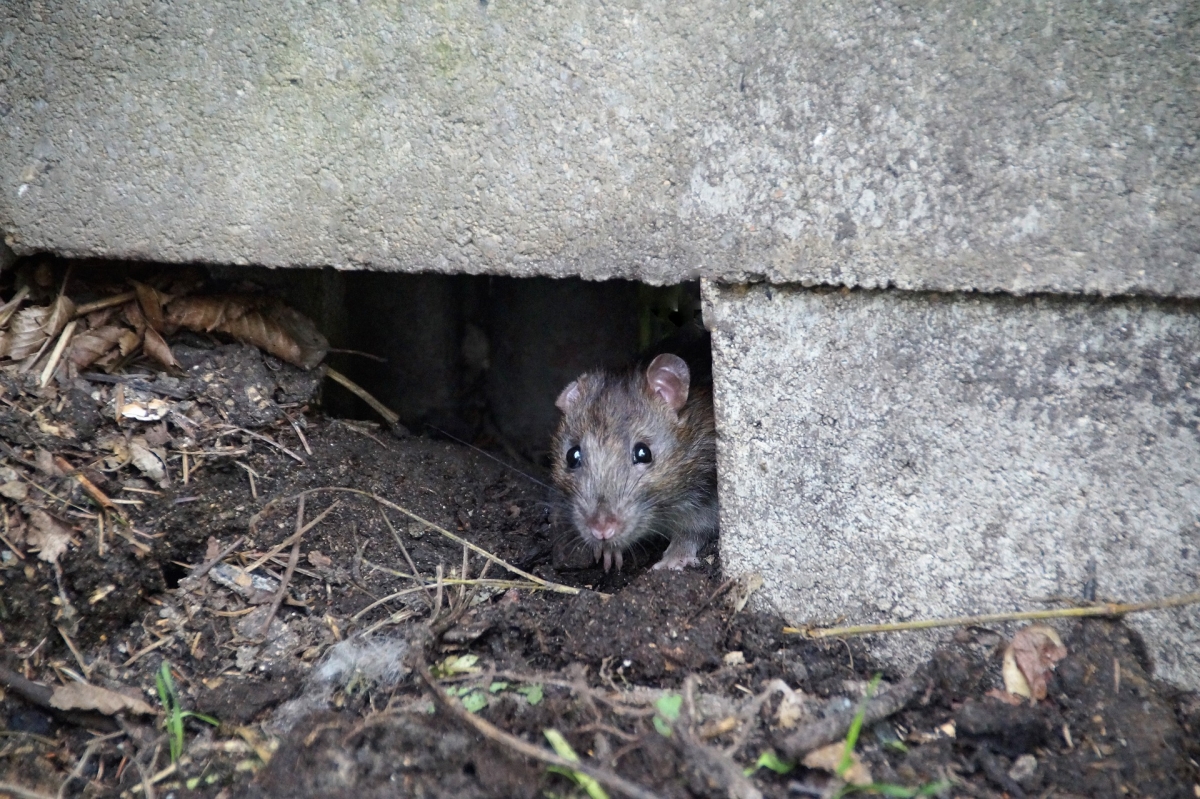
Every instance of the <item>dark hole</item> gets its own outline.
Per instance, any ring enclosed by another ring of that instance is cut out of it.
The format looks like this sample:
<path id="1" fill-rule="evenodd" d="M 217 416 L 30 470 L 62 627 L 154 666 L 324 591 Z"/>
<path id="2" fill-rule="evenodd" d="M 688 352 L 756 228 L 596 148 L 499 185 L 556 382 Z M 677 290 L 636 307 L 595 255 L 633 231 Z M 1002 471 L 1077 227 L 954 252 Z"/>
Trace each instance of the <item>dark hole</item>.
<path id="1" fill-rule="evenodd" d="M 178 588 L 180 582 L 188 573 L 186 568 L 171 561 L 161 563 L 161 567 L 164 581 L 168 590 Z"/>

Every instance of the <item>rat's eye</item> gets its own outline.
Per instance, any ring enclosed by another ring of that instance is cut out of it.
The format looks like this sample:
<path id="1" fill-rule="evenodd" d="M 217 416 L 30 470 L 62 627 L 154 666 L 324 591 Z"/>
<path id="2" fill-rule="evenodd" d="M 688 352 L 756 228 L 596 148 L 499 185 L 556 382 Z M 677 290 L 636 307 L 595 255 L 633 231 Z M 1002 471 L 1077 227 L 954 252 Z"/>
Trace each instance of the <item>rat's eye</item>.
<path id="1" fill-rule="evenodd" d="M 633 459 L 635 464 L 647 464 L 652 462 L 653 458 L 650 448 L 644 442 L 636 442 L 633 448 Z"/>
<path id="2" fill-rule="evenodd" d="M 566 462 L 567 468 L 573 470 L 579 468 L 582 464 L 582 454 L 579 446 L 575 446 L 568 450 L 566 454 Z"/>

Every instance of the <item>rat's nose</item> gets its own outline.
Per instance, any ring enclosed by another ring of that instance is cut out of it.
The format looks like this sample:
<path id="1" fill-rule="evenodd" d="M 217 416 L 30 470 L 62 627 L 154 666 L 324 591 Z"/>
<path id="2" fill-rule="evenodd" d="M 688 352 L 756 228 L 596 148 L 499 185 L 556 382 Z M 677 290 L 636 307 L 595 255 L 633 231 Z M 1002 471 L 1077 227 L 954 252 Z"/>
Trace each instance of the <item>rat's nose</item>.
<path id="1" fill-rule="evenodd" d="M 592 515 L 587 521 L 587 529 L 596 540 L 603 541 L 611 539 L 617 535 L 621 526 L 616 516 L 610 512 L 601 511 Z"/>

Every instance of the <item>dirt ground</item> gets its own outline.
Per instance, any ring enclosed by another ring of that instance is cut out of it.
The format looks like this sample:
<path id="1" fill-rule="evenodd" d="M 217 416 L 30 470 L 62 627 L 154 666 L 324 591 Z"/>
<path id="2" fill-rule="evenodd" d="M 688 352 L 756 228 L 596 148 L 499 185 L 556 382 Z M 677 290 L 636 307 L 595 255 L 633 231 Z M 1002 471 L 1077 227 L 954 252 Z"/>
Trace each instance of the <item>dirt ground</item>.
<path id="1" fill-rule="evenodd" d="M 318 378 L 249 348 L 197 337 L 173 344 L 181 369 L 106 382 L 85 376 L 39 389 L 33 375 L 0 374 L 0 486 L 5 513 L 0 557 L 0 796 L 418 797 L 811 797 L 837 795 L 843 784 L 825 767 L 789 763 L 814 747 L 844 740 L 848 720 L 867 715 L 854 751 L 880 793 L 953 797 L 1200 797 L 1200 699 L 1157 684 L 1138 638 L 1118 621 L 1089 621 L 1062 627 L 1066 651 L 1039 702 L 1003 702 L 999 631 L 968 628 L 913 675 L 872 664 L 860 639 L 817 641 L 784 632 L 785 621 L 745 605 L 751 580 L 726 580 L 713 550 L 704 568 L 679 574 L 650 571 L 658 552 L 641 552 L 619 573 L 604 574 L 573 551 L 573 538 L 553 528 L 549 496 L 534 465 L 510 466 L 456 443 L 395 434 L 377 425 L 324 418 L 307 409 Z M 180 709 L 212 718 L 175 714 L 176 736 L 166 731 L 156 679 L 168 663 Z M 117 418 L 116 405 L 157 399 L 171 407 L 160 419 Z M 82 682 L 114 691 L 117 708 L 93 698 L 65 702 L 58 689 Z M 554 767 L 547 731 L 556 731 L 586 763 L 577 769 Z M 883 683 L 864 700 L 876 672 Z"/>

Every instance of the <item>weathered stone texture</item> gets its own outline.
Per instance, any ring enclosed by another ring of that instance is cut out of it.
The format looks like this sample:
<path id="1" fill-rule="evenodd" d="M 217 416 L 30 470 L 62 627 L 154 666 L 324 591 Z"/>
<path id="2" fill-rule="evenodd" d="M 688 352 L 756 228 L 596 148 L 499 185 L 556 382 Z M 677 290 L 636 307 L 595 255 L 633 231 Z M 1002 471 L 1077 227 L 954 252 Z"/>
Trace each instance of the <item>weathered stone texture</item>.
<path id="1" fill-rule="evenodd" d="M 62 3 L 15 0 L 0 5 L 0 226 L 15 251 L 229 263 L 638 278 L 667 284 L 694 277 L 907 288 L 1200 295 L 1199 25 L 1193 3 L 961 2 L 702 2 L 686 3 L 332 2 Z"/>
<path id="2" fill-rule="evenodd" d="M 772 288 L 721 289 L 708 285 L 706 318 L 713 331 L 724 566 L 732 572 L 758 571 L 766 578 L 762 596 L 798 623 L 839 619 L 857 623 L 1039 609 L 1048 597 L 1083 597 L 1091 580 L 1100 599 L 1137 603 L 1200 590 L 1200 320 L 1195 305 L 1136 300 L 1025 299 L 863 291 L 813 291 Z M 1161 677 L 1200 688 L 1200 609 L 1193 607 L 1131 616 L 1131 623 L 1145 633 Z M 912 654 L 920 639 L 898 636 L 884 639 L 884 652 Z"/>

